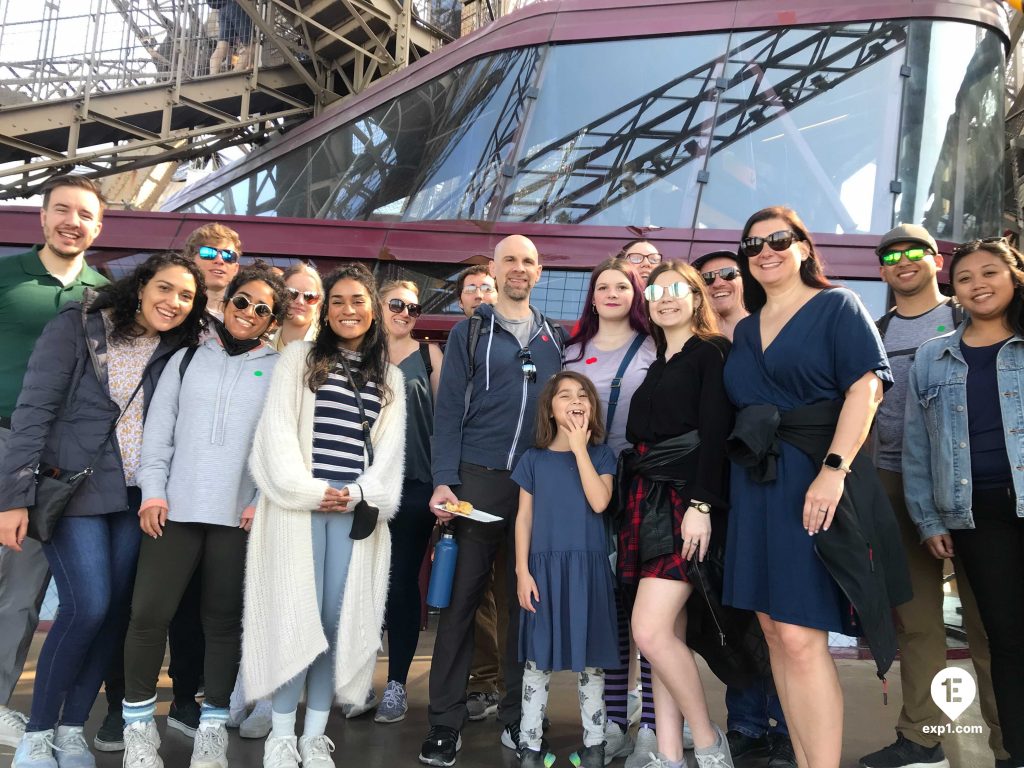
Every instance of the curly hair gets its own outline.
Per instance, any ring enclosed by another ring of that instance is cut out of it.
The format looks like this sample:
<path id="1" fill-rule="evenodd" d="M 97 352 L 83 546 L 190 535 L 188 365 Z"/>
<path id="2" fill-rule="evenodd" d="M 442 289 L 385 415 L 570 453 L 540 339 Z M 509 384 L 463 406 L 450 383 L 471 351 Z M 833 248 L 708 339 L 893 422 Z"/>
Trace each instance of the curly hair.
<path id="1" fill-rule="evenodd" d="M 113 328 L 110 338 L 115 341 L 127 341 L 141 336 L 144 332 L 135 321 L 140 302 L 139 293 L 162 270 L 173 267 L 183 268 L 192 275 L 196 285 L 196 291 L 191 310 L 182 323 L 169 331 L 161 333 L 162 337 L 179 338 L 179 346 L 197 346 L 207 323 L 205 318 L 207 302 L 205 281 L 201 270 L 190 260 L 175 252 L 165 252 L 150 256 L 146 261 L 136 267 L 131 274 L 111 284 L 97 288 L 97 299 L 89 306 L 88 311 L 92 312 L 110 308 Z"/>
<path id="2" fill-rule="evenodd" d="M 958 264 L 966 257 L 978 251 L 988 252 L 1000 258 L 1008 266 L 1013 284 L 1013 296 L 1005 311 L 1006 323 L 1016 336 L 1024 338 L 1024 255 L 1005 240 L 1006 239 L 978 239 L 966 242 L 954 248 L 949 269 L 949 276 L 955 290 L 955 275 Z"/>
<path id="3" fill-rule="evenodd" d="M 601 274 L 609 270 L 621 272 L 633 289 L 633 298 L 628 317 L 629 323 L 633 330 L 646 336 L 650 334 L 650 330 L 643 292 L 643 288 L 637 275 L 631 268 L 629 263 L 617 256 L 602 261 L 592 272 L 582 314 L 577 323 L 577 330 L 567 342 L 566 347 L 576 344 L 580 345 L 579 357 L 565 362 L 575 362 L 583 358 L 586 353 L 586 346 L 596 335 L 599 329 L 600 320 L 594 308 L 594 295 L 597 282 Z"/>
<path id="4" fill-rule="evenodd" d="M 272 270 L 271 266 L 258 259 L 254 264 L 240 268 L 225 290 L 224 299 L 225 305 L 241 287 L 250 282 L 261 281 L 270 287 L 274 294 L 273 319 L 278 325 L 282 322 L 290 300 L 290 296 L 285 286 L 284 280 Z"/>
<path id="5" fill-rule="evenodd" d="M 354 385 L 360 387 L 369 382 L 374 382 L 381 394 L 383 408 L 391 400 L 392 394 L 387 384 L 388 350 L 381 302 L 372 273 L 362 263 L 354 262 L 331 271 L 324 279 L 324 300 L 321 305 L 318 321 L 319 327 L 317 338 L 307 356 L 307 386 L 315 393 L 327 380 L 329 374 L 336 366 L 342 355 L 339 347 L 341 340 L 331 327 L 329 321 L 330 298 L 332 289 L 340 280 L 352 280 L 361 284 L 369 296 L 372 312 L 371 326 L 360 341 L 358 352 L 361 358 L 360 364 L 353 368 Z"/>
<path id="6" fill-rule="evenodd" d="M 691 329 L 694 335 L 704 340 L 711 340 L 722 336 L 718 330 L 717 318 L 712 308 L 706 285 L 698 272 L 688 263 L 677 260 L 662 261 L 651 273 L 648 286 L 653 286 L 658 277 L 667 272 L 674 272 L 680 275 L 689 286 L 693 297 L 693 309 L 691 321 Z M 658 355 L 663 357 L 667 348 L 667 341 L 664 331 L 650 317 L 650 304 L 647 305 L 652 338 L 655 342 Z"/>

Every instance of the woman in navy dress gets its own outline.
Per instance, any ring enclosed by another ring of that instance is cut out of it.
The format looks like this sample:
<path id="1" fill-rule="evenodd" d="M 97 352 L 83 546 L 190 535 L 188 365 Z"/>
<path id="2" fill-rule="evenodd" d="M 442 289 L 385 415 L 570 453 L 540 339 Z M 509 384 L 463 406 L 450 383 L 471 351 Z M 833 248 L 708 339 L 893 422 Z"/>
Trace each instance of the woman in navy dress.
<path id="1" fill-rule="evenodd" d="M 823 768 L 840 765 L 843 703 L 837 672 L 828 650 L 828 631 L 842 631 L 843 595 L 815 551 L 815 534 L 828 529 L 844 489 L 849 464 L 862 446 L 885 383 L 891 381 L 887 359 L 875 328 L 862 304 L 851 291 L 831 286 L 825 278 L 812 241 L 796 212 L 779 206 L 754 213 L 745 226 L 739 255 L 747 305 L 752 314 L 737 326 L 724 377 L 728 395 L 739 410 L 752 405 L 773 405 L 782 413 L 823 401 L 842 401 L 842 408 L 826 461 L 840 466 L 817 465 L 793 444 L 778 440 L 777 474 L 773 482 L 755 482 L 744 468 L 734 465 L 731 475 L 731 509 L 727 543 L 724 600 L 733 606 L 756 611 L 769 645 L 772 668 L 799 764 Z"/>

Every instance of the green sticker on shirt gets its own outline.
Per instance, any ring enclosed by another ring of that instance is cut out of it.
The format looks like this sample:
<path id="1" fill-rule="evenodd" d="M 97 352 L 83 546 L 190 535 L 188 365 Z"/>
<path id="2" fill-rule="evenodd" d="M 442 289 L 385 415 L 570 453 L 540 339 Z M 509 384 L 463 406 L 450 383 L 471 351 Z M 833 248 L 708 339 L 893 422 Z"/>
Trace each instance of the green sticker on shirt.
<path id="1" fill-rule="evenodd" d="M 941 333 L 945 331 L 946 329 L 945 325 L 938 325 L 936 329 L 938 331 L 937 332 Z"/>
<path id="2" fill-rule="evenodd" d="M 254 376 L 255 376 L 259 377 L 263 375 L 263 372 L 259 370 L 255 371 L 254 372 Z"/>

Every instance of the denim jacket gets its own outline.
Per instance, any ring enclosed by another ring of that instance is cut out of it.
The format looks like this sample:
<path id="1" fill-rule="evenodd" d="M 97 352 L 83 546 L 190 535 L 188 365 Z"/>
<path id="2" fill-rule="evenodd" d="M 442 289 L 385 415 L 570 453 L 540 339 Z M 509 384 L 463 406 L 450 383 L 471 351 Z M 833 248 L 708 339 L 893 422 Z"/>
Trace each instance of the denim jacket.
<path id="1" fill-rule="evenodd" d="M 966 383 L 968 367 L 959 347 L 963 333 L 969 324 L 968 320 L 954 332 L 927 341 L 917 351 L 908 384 L 902 459 L 904 488 L 908 510 L 923 540 L 952 530 L 974 528 L 972 510 L 972 475 L 969 444 Z M 1008 458 L 1012 468 L 1018 518 L 1024 516 L 1024 350 L 1024 339 L 1014 335 L 997 355 L 997 377 Z"/>

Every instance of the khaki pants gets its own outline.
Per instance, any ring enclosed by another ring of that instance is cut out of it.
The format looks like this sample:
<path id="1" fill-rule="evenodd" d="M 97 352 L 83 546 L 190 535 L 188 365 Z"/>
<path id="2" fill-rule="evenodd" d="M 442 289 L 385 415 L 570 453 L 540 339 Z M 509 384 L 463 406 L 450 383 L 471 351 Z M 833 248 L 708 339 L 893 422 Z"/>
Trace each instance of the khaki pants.
<path id="1" fill-rule="evenodd" d="M 931 698 L 930 685 L 935 674 L 947 666 L 942 587 L 943 561 L 933 557 L 920 541 L 918 530 L 910 518 L 905 502 L 901 474 L 879 469 L 879 476 L 890 500 L 900 528 L 913 590 L 913 600 L 896 608 L 898 620 L 897 636 L 900 653 L 900 672 L 903 696 L 903 703 L 896 730 L 911 742 L 930 748 L 942 740 L 935 735 L 922 733 L 922 726 L 943 724 L 946 719 Z M 973 593 L 959 559 L 953 559 L 962 610 L 963 620 L 974 666 L 982 715 L 990 730 L 989 743 L 996 757 L 1004 760 L 1008 755 L 1003 748 L 992 684 L 988 643 Z"/>

